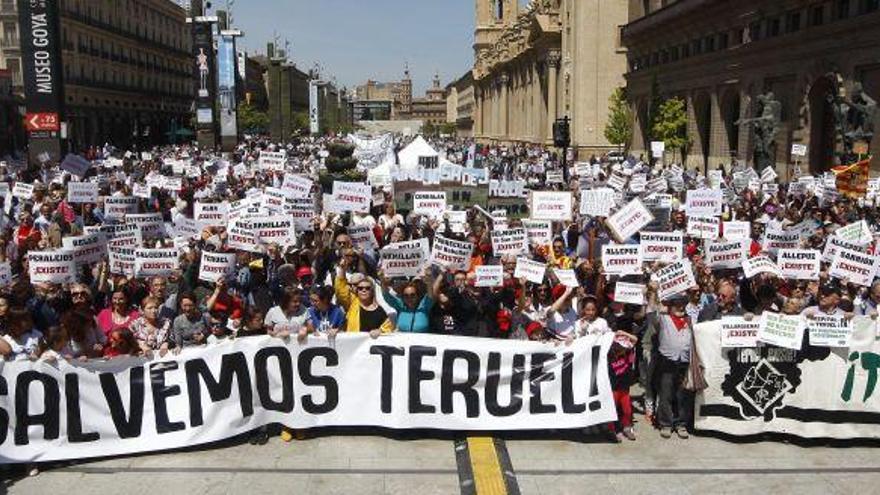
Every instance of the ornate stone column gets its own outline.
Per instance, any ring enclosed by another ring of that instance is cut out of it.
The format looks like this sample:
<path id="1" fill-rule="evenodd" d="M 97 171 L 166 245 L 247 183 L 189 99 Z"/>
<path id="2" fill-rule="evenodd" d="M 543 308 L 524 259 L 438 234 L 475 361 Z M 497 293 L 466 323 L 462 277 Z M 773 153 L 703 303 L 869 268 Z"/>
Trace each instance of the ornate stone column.
<path id="1" fill-rule="evenodd" d="M 500 118 L 499 134 L 500 134 L 502 140 L 509 140 L 509 122 L 508 107 L 509 91 L 508 84 L 510 79 L 508 75 L 506 73 L 499 75 L 499 82 L 501 91 Z"/>
<path id="2" fill-rule="evenodd" d="M 558 70 L 561 58 L 561 53 L 557 50 L 549 51 L 547 56 L 548 78 L 548 104 L 547 127 L 547 141 L 552 143 L 553 137 L 553 125 L 557 116 L 557 98 Z"/>

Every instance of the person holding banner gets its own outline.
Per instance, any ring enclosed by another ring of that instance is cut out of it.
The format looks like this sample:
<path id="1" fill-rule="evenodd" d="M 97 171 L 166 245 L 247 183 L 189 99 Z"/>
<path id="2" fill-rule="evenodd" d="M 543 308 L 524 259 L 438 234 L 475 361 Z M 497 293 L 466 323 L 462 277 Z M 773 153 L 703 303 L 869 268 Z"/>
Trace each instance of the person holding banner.
<path id="1" fill-rule="evenodd" d="M 137 341 L 139 347 L 145 356 L 151 356 L 153 352 L 157 351 L 160 357 L 165 355 L 169 349 L 169 337 L 171 326 L 171 321 L 161 316 L 160 313 L 161 304 L 160 300 L 151 296 L 144 298 L 141 304 L 142 313 L 140 317 L 135 320 L 131 323 L 130 328 L 134 337 Z"/>
<path id="2" fill-rule="evenodd" d="M 355 273 L 348 278 L 345 273 L 345 263 L 339 267 L 334 285 L 337 299 L 342 307 L 347 311 L 346 317 L 347 321 L 346 332 L 368 332 L 374 338 L 378 338 L 381 333 L 389 333 L 393 331 L 394 327 L 385 309 L 378 303 L 375 293 L 375 283 L 362 273 Z"/>
<path id="3" fill-rule="evenodd" d="M 98 313 L 96 320 L 100 329 L 108 339 L 112 331 L 122 328 L 128 328 L 140 315 L 138 311 L 130 306 L 128 296 L 125 290 L 114 290 L 111 295 L 111 305 Z"/>
<path id="4" fill-rule="evenodd" d="M 30 313 L 24 308 L 11 308 L 9 314 L 9 321 L 6 334 L 0 336 L 0 358 L 4 361 L 12 361 L 36 359 L 38 347 L 43 334 L 35 328 Z"/>
<path id="5" fill-rule="evenodd" d="M 184 347 L 204 344 L 207 337 L 206 322 L 199 311 L 196 297 L 191 293 L 186 293 L 178 294 L 178 310 L 180 314 L 176 317 L 172 325 L 172 331 L 171 338 L 174 345 L 174 352 L 179 353 Z"/>
<path id="6" fill-rule="evenodd" d="M 397 331 L 412 333 L 428 333 L 430 329 L 430 313 L 435 301 L 427 293 L 424 287 L 431 287 L 434 294 L 437 290 L 435 286 L 442 282 L 439 277 L 436 281 L 431 275 L 431 268 L 426 266 L 424 279 L 420 281 L 408 281 L 400 287 L 399 296 L 391 290 L 390 283 L 383 273 L 379 273 L 385 301 L 397 312 Z"/>
<path id="7" fill-rule="evenodd" d="M 297 287 L 286 287 L 283 292 L 279 304 L 271 308 L 267 313 L 264 320 L 264 325 L 268 334 L 281 338 L 300 333 L 304 326 L 308 318 L 307 309 L 303 306 L 302 291 Z"/>

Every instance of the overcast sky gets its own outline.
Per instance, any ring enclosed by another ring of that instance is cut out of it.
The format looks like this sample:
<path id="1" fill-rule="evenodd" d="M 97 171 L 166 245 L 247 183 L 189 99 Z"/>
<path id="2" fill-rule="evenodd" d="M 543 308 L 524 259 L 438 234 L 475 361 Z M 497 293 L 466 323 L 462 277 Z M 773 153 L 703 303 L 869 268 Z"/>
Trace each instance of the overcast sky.
<path id="1" fill-rule="evenodd" d="M 399 80 L 402 76 L 405 62 L 409 64 L 414 84 L 414 96 L 421 96 L 430 85 L 435 72 L 439 72 L 443 86 L 465 73 L 473 64 L 472 46 L 475 8 L 473 0 L 234 0 L 233 13 L 235 26 L 246 33 L 240 42 L 249 53 L 265 53 L 266 44 L 277 34 L 283 46 L 285 37 L 290 43 L 290 57 L 301 69 L 308 70 L 317 62 L 321 64 L 324 77 L 335 76 L 339 85 L 352 88 L 369 78 L 380 81 Z M 214 8 L 223 8 L 225 0 L 214 0 Z"/>

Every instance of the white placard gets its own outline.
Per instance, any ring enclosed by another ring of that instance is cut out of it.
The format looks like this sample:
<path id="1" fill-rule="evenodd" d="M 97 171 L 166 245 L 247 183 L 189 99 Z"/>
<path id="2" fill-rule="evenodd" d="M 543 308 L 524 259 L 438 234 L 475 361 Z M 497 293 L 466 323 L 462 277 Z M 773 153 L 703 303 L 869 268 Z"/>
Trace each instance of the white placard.
<path id="1" fill-rule="evenodd" d="M 677 295 L 685 292 L 696 284 L 691 264 L 688 260 L 681 259 L 660 269 L 652 274 L 652 280 L 657 282 L 658 286 L 658 295 L 661 301 L 669 299 Z"/>
<path id="2" fill-rule="evenodd" d="M 615 238 L 619 242 L 624 242 L 654 220 L 653 216 L 650 212 L 639 199 L 635 199 L 607 218 L 606 223 Z"/>
<path id="3" fill-rule="evenodd" d="M 546 264 L 539 262 L 530 260 L 526 258 L 517 258 L 517 260 L 514 275 L 517 278 L 524 278 L 528 281 L 537 284 L 541 284 L 543 281 L 546 274 Z"/>
<path id="4" fill-rule="evenodd" d="M 424 251 L 419 247 L 415 246 L 411 247 L 401 247 L 399 244 L 395 243 L 384 247 L 381 251 L 381 268 L 385 276 L 389 278 L 404 277 L 410 278 L 419 276 L 422 272 L 428 261 Z"/>
<path id="5" fill-rule="evenodd" d="M 313 181 L 310 179 L 301 175 L 293 174 L 285 174 L 284 180 L 281 189 L 285 191 L 288 197 L 297 199 L 310 197 L 313 186 Z"/>
<path id="6" fill-rule="evenodd" d="M 758 333 L 758 340 L 765 343 L 795 350 L 800 350 L 802 346 L 802 342 L 805 325 L 803 316 L 797 315 L 785 315 L 764 311 L 761 318 L 761 322 Z"/>
<path id="7" fill-rule="evenodd" d="M 764 235 L 762 245 L 762 249 L 767 252 L 774 254 L 781 249 L 798 249 L 800 246 L 800 233 L 796 231 L 786 231 L 771 229 L 767 229 Z"/>
<path id="8" fill-rule="evenodd" d="M 154 276 L 169 276 L 179 269 L 179 251 L 175 248 L 149 249 L 139 248 L 135 250 L 135 275 L 139 278 L 144 278 Z"/>
<path id="9" fill-rule="evenodd" d="M 876 257 L 859 252 L 846 249 L 839 249 L 835 258 L 832 262 L 828 273 L 832 277 L 862 286 L 870 286 L 874 279 L 876 272 Z"/>
<path id="10" fill-rule="evenodd" d="M 503 286 L 504 278 L 504 273 L 502 265 L 480 265 L 475 268 L 475 287 L 486 287 L 491 288 Z"/>
<path id="11" fill-rule="evenodd" d="M 95 182 L 69 182 L 67 188 L 67 202 L 71 204 L 94 203 L 98 202 L 99 184 Z"/>
<path id="12" fill-rule="evenodd" d="M 259 216 L 248 218 L 248 225 L 256 241 L 264 245 L 274 243 L 280 246 L 286 246 L 296 244 L 297 240 L 294 220 L 288 216 L 284 215 L 273 215 L 269 216 Z"/>
<path id="13" fill-rule="evenodd" d="M 723 224 L 723 235 L 724 239 L 729 241 L 738 240 L 751 240 L 751 223 L 744 221 L 725 221 Z"/>
<path id="14" fill-rule="evenodd" d="M 252 229 L 246 221 L 232 221 L 227 230 L 227 246 L 232 249 L 256 253 L 262 253 L 263 249 L 261 244 L 257 240 Z"/>
<path id="15" fill-rule="evenodd" d="M 201 230 L 207 227 L 226 227 L 229 221 L 228 213 L 229 209 L 229 203 L 224 201 L 220 203 L 208 203 L 196 202 L 194 206 L 194 219 Z"/>
<path id="16" fill-rule="evenodd" d="M 828 315 L 818 312 L 811 318 L 805 318 L 807 332 L 810 345 L 814 346 L 833 347 L 848 347 L 850 338 L 853 328 L 849 319 L 844 315 Z"/>
<path id="17" fill-rule="evenodd" d="M 680 231 L 670 232 L 646 232 L 644 231 L 640 233 L 640 243 L 642 247 L 643 261 L 654 261 L 673 262 L 683 257 L 683 235 Z"/>
<path id="18" fill-rule="evenodd" d="M 81 236 L 67 237 L 62 237 L 62 245 L 64 249 L 73 253 L 75 262 L 79 266 L 94 264 L 101 262 L 106 251 L 106 242 L 104 236 L 99 233 L 95 233 Z"/>
<path id="19" fill-rule="evenodd" d="M 29 279 L 31 283 L 55 283 L 59 284 L 76 282 L 76 269 L 75 256 L 73 252 L 68 250 L 59 250 L 57 251 L 46 251 L 36 252 L 32 251 L 27 254 L 28 260 Z"/>
<path id="20" fill-rule="evenodd" d="M 563 286 L 572 288 L 576 288 L 580 287 L 580 283 L 577 278 L 575 271 L 572 269 L 564 269 L 554 268 L 553 272 L 559 281 Z"/>
<path id="21" fill-rule="evenodd" d="M 164 226 L 163 215 L 160 213 L 147 213 L 143 214 L 127 214 L 125 218 L 125 224 L 135 225 L 141 233 L 142 238 L 149 239 L 164 237 Z"/>
<path id="22" fill-rule="evenodd" d="M 721 348 L 749 348 L 758 346 L 758 333 L 761 326 L 761 321 L 758 317 L 751 321 L 747 321 L 742 317 L 736 317 L 726 316 L 721 318 Z"/>
<path id="23" fill-rule="evenodd" d="M 800 280 L 818 280 L 820 269 L 821 255 L 818 250 L 784 249 L 780 249 L 777 253 L 777 264 L 782 278 Z"/>
<path id="24" fill-rule="evenodd" d="M 236 257 L 235 253 L 214 253 L 203 251 L 202 254 L 199 275 L 199 280 L 214 283 L 222 279 L 230 277 L 234 275 L 236 271 Z"/>
<path id="25" fill-rule="evenodd" d="M 104 214 L 107 219 L 115 219 L 122 218 L 129 213 L 137 213 L 138 209 L 138 203 L 139 199 L 135 197 L 121 196 L 110 196 L 104 198 Z"/>
<path id="26" fill-rule="evenodd" d="M 658 159 L 662 159 L 665 151 L 665 142 L 661 141 L 651 141 L 651 148 L 652 158 Z"/>
<path id="27" fill-rule="evenodd" d="M 60 166 L 61 169 L 69 172 L 73 175 L 80 177 L 84 177 L 88 170 L 92 165 L 90 161 L 80 156 L 73 154 L 67 154 Z"/>
<path id="28" fill-rule="evenodd" d="M 431 263 L 441 267 L 447 270 L 457 271 L 458 270 L 468 270 L 470 265 L 470 259 L 473 252 L 473 245 L 470 243 L 446 238 L 441 235 L 435 236 L 431 257 Z"/>
<path id="29" fill-rule="evenodd" d="M 361 183 L 333 181 L 332 193 L 334 206 L 337 211 L 349 211 L 359 213 L 368 213 L 370 209 L 372 198 L 372 190 L 370 185 Z"/>
<path id="30" fill-rule="evenodd" d="M 768 273 L 777 277 L 781 276 L 779 269 L 775 262 L 765 255 L 759 255 L 746 260 L 742 265 L 746 278 L 751 278 L 761 273 Z"/>
<path id="31" fill-rule="evenodd" d="M 611 210 L 614 206 L 614 190 L 606 188 L 598 188 L 600 189 L 582 190 L 581 192 L 580 215 L 606 217 L 610 214 Z"/>
<path id="32" fill-rule="evenodd" d="M 723 197 L 721 189 L 699 189 L 697 190 L 688 190 L 687 192 L 685 209 L 688 216 L 701 217 L 713 217 L 721 215 L 723 207 Z"/>
<path id="33" fill-rule="evenodd" d="M 834 231 L 834 236 L 840 239 L 857 245 L 864 246 L 872 242 L 873 238 L 872 233 L 865 220 L 861 220 L 841 227 Z"/>
<path id="34" fill-rule="evenodd" d="M 646 286 L 643 284 L 637 284 L 618 281 L 615 285 L 614 302 L 628 304 L 632 304 L 641 306 L 645 304 L 645 300 Z"/>
<path id="35" fill-rule="evenodd" d="M 719 238 L 720 228 L 720 223 L 718 219 L 714 217 L 697 217 L 688 215 L 687 220 L 687 235 L 696 238 L 709 240 L 713 240 Z"/>
<path id="36" fill-rule="evenodd" d="M 706 264 L 714 269 L 739 269 L 748 257 L 749 251 L 749 242 L 745 240 L 737 240 L 733 241 L 707 241 L 705 249 Z"/>
<path id="37" fill-rule="evenodd" d="M 494 256 L 515 255 L 520 255 L 528 252 L 528 243 L 526 231 L 523 229 L 508 229 L 506 230 L 492 230 L 491 235 L 492 248 Z"/>
<path id="38" fill-rule="evenodd" d="M 421 191 L 413 193 L 413 213 L 417 215 L 422 215 L 434 219 L 441 218 L 447 207 L 447 196 L 445 191 Z"/>
<path id="39" fill-rule="evenodd" d="M 791 146 L 791 155 L 795 156 L 804 157 L 807 155 L 808 147 L 804 144 L 793 143 Z"/>
<path id="40" fill-rule="evenodd" d="M 283 171 L 286 165 L 287 159 L 287 155 L 285 151 L 277 152 L 261 151 L 258 163 L 261 169 L 271 171 Z"/>
<path id="41" fill-rule="evenodd" d="M 538 220 L 522 219 L 521 222 L 526 231 L 529 244 L 533 246 L 544 246 L 552 244 L 552 222 L 545 220 Z"/>
<path id="42" fill-rule="evenodd" d="M 572 192 L 531 191 L 531 218 L 538 220 L 565 221 L 571 221 L 572 217 Z"/>
<path id="43" fill-rule="evenodd" d="M 605 275 L 617 275 L 642 274 L 642 250 L 640 244 L 616 244 L 610 243 L 602 245 L 602 264 Z"/>

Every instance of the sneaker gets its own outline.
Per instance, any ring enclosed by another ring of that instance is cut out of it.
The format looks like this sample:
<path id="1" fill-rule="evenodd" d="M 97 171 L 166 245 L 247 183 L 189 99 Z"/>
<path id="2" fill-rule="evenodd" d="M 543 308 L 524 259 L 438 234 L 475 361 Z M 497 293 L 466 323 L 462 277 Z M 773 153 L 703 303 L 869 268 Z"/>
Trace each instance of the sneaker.
<path id="1" fill-rule="evenodd" d="M 671 428 L 667 427 L 662 427 L 660 431 L 660 435 L 662 438 L 667 439 L 671 438 L 672 434 L 672 432 Z"/>
<path id="2" fill-rule="evenodd" d="M 626 438 L 631 441 L 635 441 L 636 439 L 633 428 L 631 427 L 625 427 L 623 431 L 622 435 Z"/>
<path id="3" fill-rule="evenodd" d="M 622 433 L 617 433 L 615 436 L 615 438 L 614 442 L 618 444 L 622 443 L 624 438 L 624 436 Z"/>
<path id="4" fill-rule="evenodd" d="M 39 475 L 40 471 L 38 467 L 36 465 L 32 465 L 34 466 L 31 466 L 28 472 L 28 476 L 30 477 L 34 477 L 38 475 Z"/>
<path id="5" fill-rule="evenodd" d="M 678 428 L 676 428 L 675 432 L 680 439 L 687 439 L 689 438 L 689 434 L 686 428 L 682 427 Z"/>
<path id="6" fill-rule="evenodd" d="M 281 432 L 280 436 L 281 440 L 285 442 L 289 442 L 293 440 L 293 433 L 289 430 L 285 428 Z"/>

